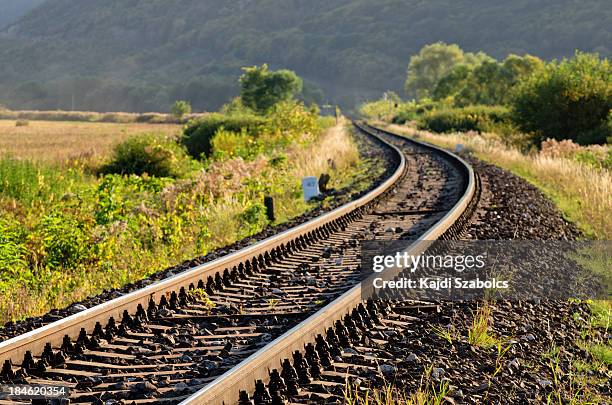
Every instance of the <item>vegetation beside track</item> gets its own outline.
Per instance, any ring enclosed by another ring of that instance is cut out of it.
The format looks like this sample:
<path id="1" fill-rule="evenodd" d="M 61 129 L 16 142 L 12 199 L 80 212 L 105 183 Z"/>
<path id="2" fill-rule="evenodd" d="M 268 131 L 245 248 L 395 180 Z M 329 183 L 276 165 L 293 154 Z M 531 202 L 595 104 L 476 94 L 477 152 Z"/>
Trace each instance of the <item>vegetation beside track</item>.
<path id="1" fill-rule="evenodd" d="M 598 163 L 597 158 L 585 158 L 589 156 L 600 156 L 605 159 L 607 147 L 599 146 L 581 147 L 568 141 L 564 142 L 551 141 L 544 144 L 540 151 L 529 153 L 522 153 L 518 148 L 507 145 L 499 135 L 470 133 L 436 134 L 407 126 L 391 125 L 388 129 L 411 136 L 415 136 L 424 141 L 452 149 L 458 144 L 463 145 L 466 151 L 485 161 L 495 164 L 525 179 L 543 191 L 559 208 L 567 219 L 577 224 L 586 235 L 595 239 L 608 240 L 612 239 L 612 218 L 609 214 L 612 210 L 612 173 Z"/>
<path id="2" fill-rule="evenodd" d="M 310 211 L 326 201 L 305 203 L 302 198 L 300 182 L 302 176 L 328 173 L 331 177 L 329 188 L 368 188 L 379 163 L 361 159 L 357 147 L 344 122 L 334 125 L 332 118 L 319 118 L 317 109 L 307 109 L 299 103 L 287 99 L 260 115 L 263 124 L 256 132 L 244 130 L 235 132 L 221 127 L 213 133 L 211 155 L 195 159 L 187 154 L 174 126 L 165 128 L 165 134 L 142 135 L 137 133 L 131 137 L 121 130 L 112 137 L 112 142 L 120 141 L 107 156 L 94 159 L 76 154 L 68 159 L 48 158 L 54 147 L 33 152 L 22 146 L 11 145 L 7 135 L 3 137 L 8 150 L 17 151 L 19 158 L 5 155 L 0 158 L 0 297 L 0 321 L 16 320 L 70 304 L 106 289 L 118 287 L 259 232 L 269 224 L 263 203 L 264 194 L 274 197 L 276 224 Z M 105 132 L 100 124 L 78 124 L 84 136 Z M 35 123 L 37 130 L 47 131 L 43 123 Z M 50 127 L 73 125 L 54 122 Z M 78 151 L 90 143 L 75 146 Z M 228 119 L 240 111 L 224 115 Z"/>

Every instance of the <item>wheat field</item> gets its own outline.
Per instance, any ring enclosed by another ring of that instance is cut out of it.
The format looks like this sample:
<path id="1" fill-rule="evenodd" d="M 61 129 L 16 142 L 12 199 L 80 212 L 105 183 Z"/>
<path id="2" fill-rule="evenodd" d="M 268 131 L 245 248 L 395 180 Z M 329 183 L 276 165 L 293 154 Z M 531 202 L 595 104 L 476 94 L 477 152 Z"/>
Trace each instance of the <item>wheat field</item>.
<path id="1" fill-rule="evenodd" d="M 61 164 L 67 161 L 74 160 L 100 161 L 104 159 L 116 144 L 133 135 L 148 133 L 163 134 L 170 136 L 178 136 L 183 126 L 176 124 L 122 123 L 102 123 L 58 121 L 24 121 L 20 127 L 15 120 L 0 120 L 0 156 L 7 155 L 21 159 L 29 159 L 48 163 Z"/>

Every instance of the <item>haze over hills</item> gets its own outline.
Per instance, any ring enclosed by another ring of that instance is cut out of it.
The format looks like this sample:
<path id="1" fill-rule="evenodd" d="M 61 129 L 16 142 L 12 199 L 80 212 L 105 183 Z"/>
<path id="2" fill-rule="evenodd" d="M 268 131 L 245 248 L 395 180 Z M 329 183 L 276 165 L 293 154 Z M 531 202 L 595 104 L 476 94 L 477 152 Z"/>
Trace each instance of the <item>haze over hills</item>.
<path id="1" fill-rule="evenodd" d="M 546 59 L 570 56 L 577 49 L 612 56 L 612 11 L 608 0 L 516 0 L 511 2 L 495 0 L 379 0 L 375 2 L 363 0 L 243 0 L 228 2 L 224 0 L 47 0 L 16 23 L 4 29 L 0 39 L 0 102 L 14 108 L 70 108 L 73 99 L 78 110 L 124 110 L 128 111 L 167 110 L 174 100 L 181 98 L 191 101 L 195 109 L 215 109 L 236 94 L 240 67 L 267 62 L 273 68 L 286 67 L 295 71 L 306 80 L 306 99 L 336 102 L 348 106 L 389 89 L 401 94 L 409 57 L 426 44 L 441 40 L 457 43 L 467 51 L 483 51 L 500 59 L 511 53 L 530 53 Z M 27 0 L 0 0 L 0 4 L 9 3 Z"/>
<path id="2" fill-rule="evenodd" d="M 46 0 L 0 0 L 0 29 L 5 27 L 16 21 L 28 12 L 44 2 Z"/>

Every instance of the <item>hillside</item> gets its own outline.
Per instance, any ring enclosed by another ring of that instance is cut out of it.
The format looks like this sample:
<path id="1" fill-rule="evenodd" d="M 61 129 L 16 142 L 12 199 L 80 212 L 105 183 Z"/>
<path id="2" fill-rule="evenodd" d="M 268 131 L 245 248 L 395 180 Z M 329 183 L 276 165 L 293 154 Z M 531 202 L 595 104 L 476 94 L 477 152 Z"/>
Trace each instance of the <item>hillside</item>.
<path id="1" fill-rule="evenodd" d="M 0 0 L 0 29 L 4 28 L 14 22 L 18 21 L 21 17 L 34 8 L 44 2 L 44 0 Z"/>
<path id="2" fill-rule="evenodd" d="M 408 58 L 425 44 L 437 41 L 455 42 L 468 51 L 482 50 L 496 57 L 503 57 L 509 53 L 531 53 L 546 59 L 571 55 L 576 48 L 612 55 L 612 11 L 607 0 L 526 0 L 506 1 L 476 0 L 381 0 L 374 2 L 363 0 L 244 0 L 229 2 L 222 0 L 81 0 L 76 8 L 73 0 L 49 0 L 0 35 L 0 103 L 19 108 L 69 108 L 74 97 L 76 108 L 86 110 L 166 110 L 176 98 L 190 99 L 196 109 L 214 109 L 236 93 L 236 79 L 242 66 L 268 62 L 273 68 L 286 66 L 305 78 L 307 97 L 321 100 L 320 88 L 328 99 L 346 106 L 389 89 L 401 92 Z"/>

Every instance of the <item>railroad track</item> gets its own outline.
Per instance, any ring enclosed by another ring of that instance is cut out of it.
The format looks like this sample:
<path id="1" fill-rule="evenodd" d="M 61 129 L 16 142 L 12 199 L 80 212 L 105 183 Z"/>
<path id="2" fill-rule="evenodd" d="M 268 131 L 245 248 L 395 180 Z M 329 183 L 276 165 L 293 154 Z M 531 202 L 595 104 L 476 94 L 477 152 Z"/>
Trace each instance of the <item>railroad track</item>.
<path id="1" fill-rule="evenodd" d="M 338 322 L 336 336 L 344 343 L 342 320 L 349 323 L 348 336 L 354 336 L 349 314 L 365 322 L 381 310 L 374 304 L 360 305 L 360 243 L 365 240 L 432 239 L 455 236 L 460 232 L 476 192 L 474 173 L 462 160 L 435 147 L 417 143 L 371 127 L 359 126 L 359 130 L 373 137 L 394 154 L 394 169 L 388 179 L 363 197 L 304 224 L 221 258 L 12 339 L 0 343 L 0 382 L 61 385 L 71 389 L 70 403 L 186 403 L 193 404 L 236 403 L 242 394 L 243 403 L 256 388 L 265 393 L 264 382 L 271 382 L 276 402 L 289 394 L 276 386 L 285 360 L 297 356 L 298 369 L 308 359 L 317 366 L 313 356 L 327 343 L 328 329 Z M 332 367 L 326 359 L 319 368 Z M 295 355 L 306 346 L 305 356 Z M 301 385 L 313 382 L 302 377 Z"/>

